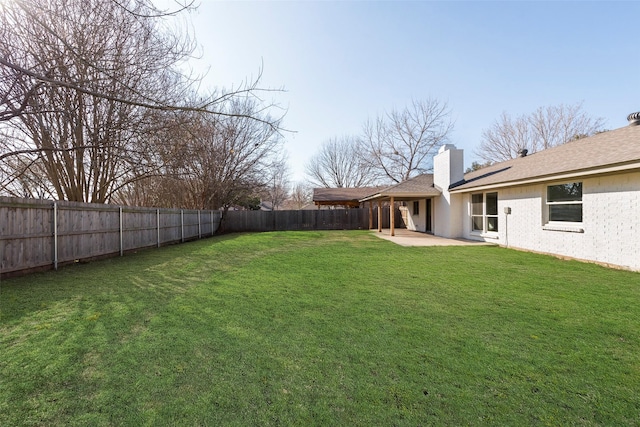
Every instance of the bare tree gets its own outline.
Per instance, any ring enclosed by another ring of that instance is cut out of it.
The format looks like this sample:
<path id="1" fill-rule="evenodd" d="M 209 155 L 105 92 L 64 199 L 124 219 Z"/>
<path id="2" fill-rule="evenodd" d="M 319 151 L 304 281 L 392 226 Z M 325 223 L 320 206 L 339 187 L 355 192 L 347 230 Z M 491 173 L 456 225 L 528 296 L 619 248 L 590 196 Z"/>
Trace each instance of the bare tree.
<path id="1" fill-rule="evenodd" d="M 175 66 L 190 50 L 190 45 L 173 34 L 163 32 L 150 20 L 141 19 L 114 2 L 94 0 L 70 0 L 63 3 L 39 1 L 10 3 L 3 7 L 1 18 L 5 29 L 9 27 L 12 31 L 4 31 L 0 43 L 3 59 L 10 58 L 2 63 L 0 83 L 8 86 L 10 93 L 20 86 L 28 91 L 18 106 L 19 94 L 3 99 L 7 121 L 3 129 L 2 157 L 19 155 L 28 156 L 32 163 L 28 170 L 47 178 L 46 190 L 59 199 L 92 202 L 107 202 L 118 188 L 156 168 L 146 142 L 166 114 L 138 106 L 153 98 L 168 103 L 184 95 L 181 75 Z M 143 2 L 131 2 L 128 7 L 141 13 L 149 9 Z M 4 62 L 24 64 L 20 67 L 7 66 Z"/>
<path id="2" fill-rule="evenodd" d="M 282 146 L 282 135 L 269 123 L 279 123 L 275 120 L 265 115 L 263 121 L 252 120 L 251 116 L 260 116 L 262 108 L 255 100 L 248 98 L 230 103 L 230 111 L 241 113 L 236 116 L 216 119 L 213 123 L 213 147 L 212 152 L 217 154 L 217 158 L 211 160 L 211 168 L 207 173 L 206 204 L 213 208 L 226 208 L 242 199 L 259 193 L 266 185 L 273 159 L 279 152 Z"/>
<path id="3" fill-rule="evenodd" d="M 376 178 L 371 172 L 371 166 L 364 162 L 359 152 L 360 147 L 355 138 L 349 137 L 343 137 L 341 138 L 333 138 L 323 144 L 316 155 L 312 157 L 306 166 L 306 173 L 312 186 L 330 188 L 334 187 L 343 188 L 366 186 L 371 184 Z"/>
<path id="4" fill-rule="evenodd" d="M 409 106 L 402 110 L 394 110 L 367 122 L 364 126 L 364 131 L 360 143 L 360 150 L 361 158 L 376 175 L 377 179 L 395 182 L 402 182 L 418 174 L 426 172 L 432 169 L 432 156 L 442 144 L 446 143 L 453 128 L 447 104 L 431 98 L 423 101 L 413 101 Z"/>
<path id="5" fill-rule="evenodd" d="M 262 111 L 262 105 L 254 98 L 238 98 L 228 102 L 225 111 L 230 114 L 219 116 L 212 116 L 204 114 L 195 114 L 190 125 L 184 127 L 178 152 L 169 152 L 164 170 L 168 181 L 178 178 L 182 189 L 182 205 L 210 209 L 226 209 L 263 193 L 270 183 L 270 171 L 281 150 L 282 144 L 282 136 L 277 130 L 279 123 Z M 255 120 L 251 117 L 258 117 L 263 120 Z M 276 123 L 275 127 L 269 123 Z"/>
<path id="6" fill-rule="evenodd" d="M 68 8 L 75 12 L 78 0 L 62 4 L 57 4 L 43 0 L 12 0 L 6 3 L 0 3 L 1 21 L 0 37 L 3 54 L 0 58 L 0 83 L 5 91 L 0 99 L 0 121 L 6 121 L 23 114 L 30 100 L 42 85 L 50 85 L 74 90 L 87 95 L 154 110 L 169 111 L 189 111 L 223 115 L 228 114 L 217 107 L 231 98 L 280 90 L 260 88 L 261 69 L 255 80 L 247 80 L 232 90 L 199 97 L 197 101 L 185 102 L 168 102 L 164 97 L 154 97 L 147 94 L 139 98 L 106 92 L 86 85 L 87 81 L 73 76 L 54 74 L 40 62 L 33 63 L 28 55 L 23 55 L 19 43 L 12 45 L 8 43 L 16 29 L 25 24 L 39 28 L 19 37 L 23 45 L 40 42 L 38 37 L 43 34 L 53 38 L 72 53 L 80 57 L 85 64 L 108 78 L 127 86 L 127 81 L 118 81 L 118 76 L 109 73 L 110 69 L 93 62 L 92 56 L 82 57 L 80 51 L 74 50 L 74 32 L 69 32 L 57 25 L 51 25 L 51 20 L 56 21 L 68 19 L 68 14 L 60 13 L 61 8 Z M 176 35 L 173 27 L 159 25 L 165 20 L 160 18 L 173 17 L 181 12 L 195 8 L 193 0 L 176 1 L 177 10 L 158 10 L 151 0 L 89 0 L 84 12 L 87 16 L 87 28 L 101 27 L 102 23 L 98 21 L 113 10 L 119 11 L 118 16 L 107 17 L 116 20 L 123 16 L 156 28 L 157 34 L 150 34 L 153 42 L 166 49 L 167 35 Z M 187 35 L 171 38 L 176 49 L 167 50 L 165 60 L 183 61 L 191 57 L 196 43 Z M 201 79 L 188 76 L 189 87 L 197 87 Z M 97 12 L 91 8 L 97 4 L 105 6 Z M 154 66 L 158 70 L 162 70 L 163 66 Z M 50 20 L 41 18 L 48 15 Z"/>
<path id="7" fill-rule="evenodd" d="M 0 191 L 15 195 L 28 180 L 19 176 L 39 177 L 39 192 L 60 199 L 94 202 L 107 202 L 126 193 L 125 187 L 135 182 L 166 173 L 166 167 L 160 160 L 167 160 L 167 141 L 161 139 L 169 125 L 179 125 L 185 113 L 200 113 L 237 121 L 252 120 L 276 133 L 281 121 L 263 113 L 269 106 L 248 110 L 227 107 L 237 98 L 251 97 L 257 90 L 257 81 L 243 85 L 237 90 L 204 96 L 195 94 L 191 83 L 178 65 L 190 56 L 195 45 L 189 36 L 173 31 L 158 17 L 167 15 L 154 8 L 150 0 L 68 0 L 64 2 L 14 0 L 0 3 L 0 119 L 3 123 L 0 138 Z"/>
<path id="8" fill-rule="evenodd" d="M 293 187 L 290 197 L 287 204 L 293 209 L 298 210 L 303 208 L 312 202 L 313 190 L 308 186 L 303 183 L 296 183 Z"/>
<path id="9" fill-rule="evenodd" d="M 51 195 L 48 187 L 48 182 L 46 178 L 40 171 L 42 170 L 41 165 L 36 165 L 40 160 L 31 158 L 25 155 L 18 155 L 6 159 L 7 166 L 0 169 L 0 190 L 4 190 L 6 194 L 14 197 L 35 198 L 45 198 Z"/>
<path id="10" fill-rule="evenodd" d="M 466 173 L 477 171 L 492 165 L 494 163 L 490 162 L 480 163 L 476 161 L 473 161 L 471 166 L 466 169 L 465 172 Z"/>
<path id="11" fill-rule="evenodd" d="M 183 119 L 184 125 L 169 127 L 167 136 L 173 144 L 157 144 L 157 163 L 162 165 L 158 174 L 138 181 L 122 190 L 118 196 L 123 202 L 164 207 L 179 207 L 203 209 L 227 209 L 232 206 L 245 206 L 254 205 L 253 200 L 260 201 L 260 195 L 265 194 L 272 183 L 274 165 L 286 166 L 281 153 L 282 135 L 276 130 L 279 123 L 262 111 L 262 105 L 254 98 L 237 98 L 227 103 L 225 111 L 230 114 L 215 116 L 199 113 L 185 113 L 189 118 Z M 255 120 L 249 117 L 258 117 L 262 120 Z M 269 122 L 275 123 L 276 127 L 271 126 Z"/>
<path id="12" fill-rule="evenodd" d="M 290 186 L 289 175 L 289 171 L 287 162 L 286 153 L 283 151 L 272 160 L 271 165 L 267 168 L 268 176 L 268 181 L 266 184 L 264 200 L 265 199 L 269 201 L 273 210 L 277 210 L 282 208 L 285 201 L 288 199 Z"/>
<path id="13" fill-rule="evenodd" d="M 566 143 L 573 140 L 592 135 L 603 129 L 603 119 L 590 117 L 582 108 L 582 103 L 574 105 L 564 105 L 541 107 L 531 114 L 519 116 L 515 119 L 505 112 L 489 129 L 483 131 L 481 143 L 475 153 L 479 157 L 486 162 L 504 161 L 517 157 L 521 151 L 525 149 L 530 153 L 532 153 Z"/>
<path id="14" fill-rule="evenodd" d="M 194 133 L 202 132 L 202 125 L 198 120 L 198 115 L 193 113 L 172 113 L 173 121 L 167 117 L 159 120 L 164 126 L 147 135 L 148 157 L 155 166 L 152 171 L 140 171 L 132 181 L 115 191 L 112 201 L 125 205 L 164 207 L 169 208 L 190 208 L 199 209 L 203 207 L 201 195 L 204 191 L 201 182 L 193 179 L 189 166 L 194 161 L 192 157 L 199 158 L 197 151 L 193 146 Z"/>

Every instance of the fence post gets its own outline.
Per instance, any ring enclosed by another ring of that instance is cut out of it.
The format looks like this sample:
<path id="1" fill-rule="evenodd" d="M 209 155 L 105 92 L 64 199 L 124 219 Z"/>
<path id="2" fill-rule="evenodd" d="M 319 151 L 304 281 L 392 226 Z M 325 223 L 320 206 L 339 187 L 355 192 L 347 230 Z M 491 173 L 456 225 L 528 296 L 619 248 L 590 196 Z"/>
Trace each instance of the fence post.
<path id="1" fill-rule="evenodd" d="M 54 270 L 58 270 L 58 244 L 57 221 L 57 202 L 53 202 L 53 219 L 54 241 Z"/>
<path id="2" fill-rule="evenodd" d="M 157 230 L 157 247 L 160 247 L 160 210 L 158 209 L 156 209 Z"/>
<path id="3" fill-rule="evenodd" d="M 120 256 L 123 256 L 123 208 L 119 206 L 119 224 L 120 244 Z"/>
<path id="4" fill-rule="evenodd" d="M 199 239 L 203 238 L 202 237 L 201 228 L 201 212 L 202 211 L 198 210 L 198 225 Z"/>
<path id="5" fill-rule="evenodd" d="M 214 229 L 213 224 L 214 219 L 213 210 L 210 211 L 211 225 L 211 236 L 215 235 L 214 234 Z"/>
<path id="6" fill-rule="evenodd" d="M 181 217 L 181 242 L 184 242 L 184 210 L 182 210 L 180 211 Z"/>

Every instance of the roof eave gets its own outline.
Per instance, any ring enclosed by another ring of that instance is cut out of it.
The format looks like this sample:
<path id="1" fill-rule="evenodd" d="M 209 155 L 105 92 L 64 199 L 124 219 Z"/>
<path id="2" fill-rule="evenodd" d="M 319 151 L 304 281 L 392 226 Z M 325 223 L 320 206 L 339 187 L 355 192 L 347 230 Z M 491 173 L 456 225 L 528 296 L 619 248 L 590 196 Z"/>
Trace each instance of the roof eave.
<path id="1" fill-rule="evenodd" d="M 359 200 L 363 202 L 375 200 L 387 200 L 393 197 L 395 200 L 408 199 L 419 199 L 439 196 L 442 193 L 439 191 L 426 193 L 422 192 L 406 193 L 379 193 Z"/>
<path id="2" fill-rule="evenodd" d="M 359 200 L 361 203 L 364 202 L 380 199 L 381 195 L 380 193 L 376 193 L 378 194 L 371 195 Z"/>
<path id="3" fill-rule="evenodd" d="M 632 162 L 604 167 L 593 168 L 576 170 L 553 174 L 543 175 L 536 177 L 495 183 L 455 189 L 457 188 L 450 189 L 450 193 L 462 193 L 479 191 L 483 191 L 489 189 L 493 189 L 532 184 L 543 182 L 564 180 L 579 177 L 584 177 L 600 175 L 614 174 L 622 172 L 626 172 L 636 170 L 640 170 L 640 159 Z"/>

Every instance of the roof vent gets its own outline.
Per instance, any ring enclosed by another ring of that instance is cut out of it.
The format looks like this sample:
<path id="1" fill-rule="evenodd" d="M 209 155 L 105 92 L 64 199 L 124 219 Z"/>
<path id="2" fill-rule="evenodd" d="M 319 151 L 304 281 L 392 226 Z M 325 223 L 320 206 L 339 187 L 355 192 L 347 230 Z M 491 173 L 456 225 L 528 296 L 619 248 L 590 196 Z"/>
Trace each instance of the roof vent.
<path id="1" fill-rule="evenodd" d="M 627 118 L 627 119 L 629 122 L 629 126 L 633 126 L 640 125 L 640 112 L 634 112 L 636 113 L 629 114 Z"/>
<path id="2" fill-rule="evenodd" d="M 524 148 L 518 151 L 518 156 L 521 157 L 526 157 L 528 153 L 528 149 Z"/>

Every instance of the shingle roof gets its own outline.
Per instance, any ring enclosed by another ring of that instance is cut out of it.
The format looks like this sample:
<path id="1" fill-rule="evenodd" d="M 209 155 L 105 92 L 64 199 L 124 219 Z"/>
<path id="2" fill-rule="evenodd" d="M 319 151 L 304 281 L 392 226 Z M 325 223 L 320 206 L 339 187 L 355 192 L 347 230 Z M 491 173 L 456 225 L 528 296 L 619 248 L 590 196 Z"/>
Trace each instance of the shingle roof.
<path id="1" fill-rule="evenodd" d="M 503 186 L 529 180 L 539 180 L 552 179 L 560 175 L 585 173 L 586 174 L 595 173 L 603 169 L 617 166 L 633 169 L 640 168 L 640 126 L 627 126 L 619 129 L 605 132 L 586 138 L 574 141 L 526 156 L 506 161 L 464 175 L 464 181 L 452 185 L 451 191 L 459 191 L 488 186 Z"/>
<path id="2" fill-rule="evenodd" d="M 370 193 L 368 197 L 364 197 L 361 201 L 372 199 L 388 198 L 393 197 L 399 200 L 403 198 L 420 198 L 440 195 L 442 193 L 434 187 L 433 178 L 433 174 L 422 174 L 401 183 L 380 190 L 375 193 Z"/>
<path id="3" fill-rule="evenodd" d="M 313 202 L 357 202 L 362 198 L 379 190 L 380 187 L 362 187 L 360 188 L 314 188 L 313 193 Z"/>

